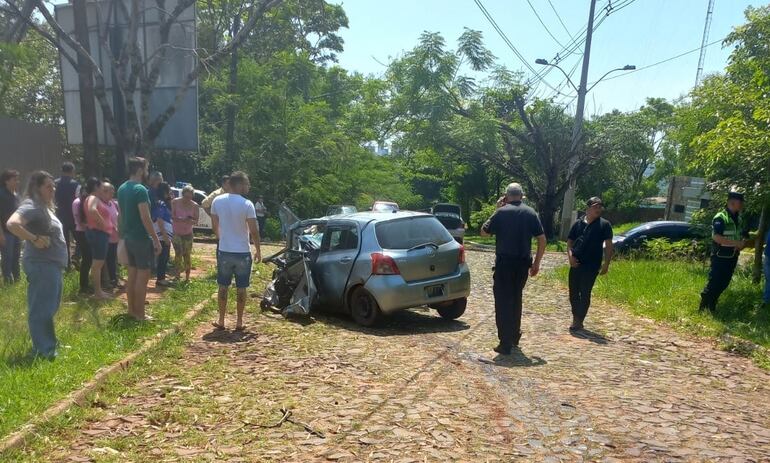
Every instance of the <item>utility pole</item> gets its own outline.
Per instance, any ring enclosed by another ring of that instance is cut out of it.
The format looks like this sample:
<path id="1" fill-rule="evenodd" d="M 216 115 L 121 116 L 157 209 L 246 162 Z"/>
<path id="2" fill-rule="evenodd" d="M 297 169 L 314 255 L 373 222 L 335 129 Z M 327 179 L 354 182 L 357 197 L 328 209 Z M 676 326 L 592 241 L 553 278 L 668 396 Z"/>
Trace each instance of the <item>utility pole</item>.
<path id="1" fill-rule="evenodd" d="M 699 84 L 701 79 L 704 67 L 706 50 L 706 45 L 708 40 L 712 19 L 715 0 L 709 0 L 702 39 L 702 43 L 700 48 L 700 52 L 697 71 L 696 74 L 695 87 Z"/>
<path id="2" fill-rule="evenodd" d="M 96 110 L 93 79 L 91 66 L 87 58 L 78 54 L 77 60 L 78 64 L 77 68 L 79 85 L 79 95 L 83 149 L 83 174 L 87 177 L 100 176 L 100 168 L 98 160 L 98 142 L 97 133 Z M 73 0 L 73 17 L 76 40 L 82 45 L 85 50 L 90 50 L 89 33 L 87 19 L 87 0 Z"/>
<path id="3" fill-rule="evenodd" d="M 568 169 L 569 187 L 565 194 L 562 208 L 561 227 L 560 239 L 566 240 L 568 234 L 572 224 L 572 212 L 575 206 L 576 180 L 574 173 L 577 164 L 577 160 L 575 156 L 582 132 L 585 103 L 585 98 L 588 90 L 587 85 L 590 55 L 596 3 L 596 0 L 591 0 L 587 29 L 580 84 L 578 90 L 577 106 L 570 149 L 570 158 Z"/>

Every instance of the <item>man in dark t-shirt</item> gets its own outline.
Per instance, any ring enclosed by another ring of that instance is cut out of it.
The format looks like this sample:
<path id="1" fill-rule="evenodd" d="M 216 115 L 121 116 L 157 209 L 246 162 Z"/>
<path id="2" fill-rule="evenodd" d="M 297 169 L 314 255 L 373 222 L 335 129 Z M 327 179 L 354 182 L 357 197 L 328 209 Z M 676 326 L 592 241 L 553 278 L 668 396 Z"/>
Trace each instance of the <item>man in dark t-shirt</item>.
<path id="1" fill-rule="evenodd" d="M 499 344 L 494 351 L 504 355 L 509 355 L 513 347 L 517 347 L 521 334 L 521 322 L 523 290 L 529 276 L 534 276 L 539 273 L 540 265 L 545 249 L 546 241 L 542 225 L 536 212 L 530 207 L 522 204 L 523 194 L 521 185 L 512 182 L 507 188 L 506 195 L 498 200 L 496 213 L 482 226 L 481 236 L 495 235 L 496 241 L 496 257 L 493 277 L 494 281 L 493 288 Z M 532 259 L 531 243 L 533 236 L 539 242 L 535 260 Z"/>
<path id="2" fill-rule="evenodd" d="M 568 236 L 567 248 L 570 267 L 569 276 L 569 294 L 573 317 L 573 321 L 570 327 L 570 331 L 581 330 L 590 305 L 591 292 L 597 276 L 606 274 L 613 254 L 613 246 L 612 242 L 613 232 L 610 222 L 602 218 L 603 204 L 599 197 L 591 197 L 587 203 L 586 215 L 573 224 Z"/>
<path id="3" fill-rule="evenodd" d="M 76 197 L 77 191 L 80 185 L 74 178 L 75 172 L 75 167 L 73 163 L 69 162 L 62 163 L 61 176 L 55 180 L 55 197 L 56 215 L 62 224 L 68 255 L 68 267 L 71 262 L 70 249 L 70 240 L 75 231 L 75 221 L 72 210 L 72 205 Z"/>

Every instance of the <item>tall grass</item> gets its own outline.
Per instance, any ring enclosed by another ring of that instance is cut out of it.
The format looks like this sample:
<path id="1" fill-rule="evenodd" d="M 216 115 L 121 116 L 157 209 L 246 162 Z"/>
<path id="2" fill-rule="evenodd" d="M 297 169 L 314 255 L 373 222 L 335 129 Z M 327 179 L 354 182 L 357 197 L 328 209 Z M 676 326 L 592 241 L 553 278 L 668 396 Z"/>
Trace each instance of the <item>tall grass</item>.
<path id="1" fill-rule="evenodd" d="M 211 295 L 217 285 L 211 280 L 195 280 L 164 293 L 162 300 L 152 303 L 148 310 L 155 319 L 152 323 L 138 323 L 125 315 L 125 305 L 118 301 L 102 304 L 78 297 L 78 278 L 75 272 L 66 274 L 64 301 L 56 317 L 57 336 L 60 342 L 59 355 L 55 361 L 29 359 L 26 355 L 31 346 L 27 327 L 26 286 L 24 282 L 0 289 L 0 437 L 33 417 L 92 377 L 97 370 L 121 358 L 127 353 L 137 348 L 145 339 L 167 328 L 197 302 Z"/>
<path id="2" fill-rule="evenodd" d="M 729 288 L 721 297 L 715 314 L 698 311 L 700 293 L 706 282 L 708 265 L 700 263 L 658 260 L 640 260 L 623 259 L 613 262 L 607 275 L 598 277 L 593 295 L 624 305 L 637 314 L 663 321 L 698 335 L 715 336 L 727 333 L 770 348 L 770 310 L 761 306 L 762 287 L 752 283 L 749 269 L 743 268 L 737 270 Z M 566 283 L 568 267 L 556 269 L 558 277 Z"/>

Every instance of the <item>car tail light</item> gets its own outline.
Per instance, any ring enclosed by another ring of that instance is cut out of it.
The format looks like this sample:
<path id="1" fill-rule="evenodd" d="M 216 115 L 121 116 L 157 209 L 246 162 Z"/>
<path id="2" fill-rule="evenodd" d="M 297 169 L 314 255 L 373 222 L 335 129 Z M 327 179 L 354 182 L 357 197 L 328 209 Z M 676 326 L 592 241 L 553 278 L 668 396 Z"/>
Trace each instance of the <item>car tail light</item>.
<path id="1" fill-rule="evenodd" d="M 379 253 L 371 253 L 372 263 L 372 275 L 400 275 L 400 271 L 395 261 L 392 257 Z"/>
<path id="2" fill-rule="evenodd" d="M 466 261 L 465 254 L 465 250 L 464 245 L 460 245 L 459 253 L 458 258 L 458 264 L 464 264 Z"/>

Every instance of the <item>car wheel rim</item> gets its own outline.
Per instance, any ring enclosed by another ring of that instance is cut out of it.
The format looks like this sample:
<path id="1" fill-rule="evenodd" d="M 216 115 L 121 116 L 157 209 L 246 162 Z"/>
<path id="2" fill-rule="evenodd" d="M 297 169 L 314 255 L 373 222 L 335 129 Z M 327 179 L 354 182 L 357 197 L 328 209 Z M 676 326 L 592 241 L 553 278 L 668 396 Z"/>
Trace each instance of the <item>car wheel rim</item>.
<path id="1" fill-rule="evenodd" d="M 371 302 L 368 297 L 362 295 L 358 297 L 357 306 L 357 311 L 359 315 L 362 319 L 366 319 L 370 318 L 372 311 Z"/>

